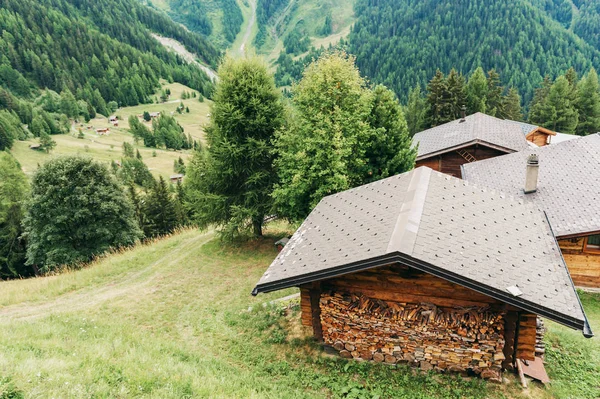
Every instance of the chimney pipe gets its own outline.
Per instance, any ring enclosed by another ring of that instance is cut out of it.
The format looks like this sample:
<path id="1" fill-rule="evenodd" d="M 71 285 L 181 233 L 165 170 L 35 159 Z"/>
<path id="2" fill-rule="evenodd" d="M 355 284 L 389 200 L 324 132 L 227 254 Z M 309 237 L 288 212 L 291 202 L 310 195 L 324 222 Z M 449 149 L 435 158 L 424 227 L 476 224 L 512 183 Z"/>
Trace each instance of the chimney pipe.
<path id="1" fill-rule="evenodd" d="M 460 123 L 465 122 L 466 120 L 466 107 L 464 104 L 461 108 L 461 118 Z"/>
<path id="2" fill-rule="evenodd" d="M 537 191 L 538 176 L 539 170 L 539 157 L 535 154 L 531 154 L 527 160 L 526 173 L 526 177 L 524 193 L 527 194 L 533 193 Z"/>

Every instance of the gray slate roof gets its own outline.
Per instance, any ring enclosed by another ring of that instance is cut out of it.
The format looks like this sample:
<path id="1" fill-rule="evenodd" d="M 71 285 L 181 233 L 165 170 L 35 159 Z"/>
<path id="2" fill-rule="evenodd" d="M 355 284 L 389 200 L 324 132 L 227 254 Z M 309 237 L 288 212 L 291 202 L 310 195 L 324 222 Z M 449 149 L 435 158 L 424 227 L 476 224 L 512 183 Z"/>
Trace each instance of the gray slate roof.
<path id="1" fill-rule="evenodd" d="M 468 287 L 524 309 L 545 316 L 574 328 L 588 329 L 583 311 L 554 237 L 544 214 L 533 205 L 437 172 L 423 166 L 410 172 L 359 187 L 324 198 L 307 218 L 259 281 L 253 293 L 266 292 L 307 283 L 388 264 L 400 262 Z M 515 298 L 506 288 L 516 285 L 524 294 Z"/>
<path id="2" fill-rule="evenodd" d="M 457 120 L 424 131 L 416 134 L 413 139 L 413 145 L 418 145 L 418 151 L 417 160 L 443 153 L 475 143 L 479 143 L 503 150 L 508 153 L 529 148 L 522 125 L 511 121 L 502 120 L 482 113 L 476 113 L 466 117 L 464 122 Z"/>
<path id="3" fill-rule="evenodd" d="M 502 191 L 510 195 L 523 197 L 525 201 L 534 203 L 546 212 L 556 237 L 587 234 L 600 231 L 600 133 L 550 146 L 534 148 L 521 152 L 463 165 L 463 178 L 468 181 Z M 538 155 L 540 164 L 537 193 L 523 194 L 523 188 L 525 183 L 526 161 L 527 157 L 534 153 Z"/>

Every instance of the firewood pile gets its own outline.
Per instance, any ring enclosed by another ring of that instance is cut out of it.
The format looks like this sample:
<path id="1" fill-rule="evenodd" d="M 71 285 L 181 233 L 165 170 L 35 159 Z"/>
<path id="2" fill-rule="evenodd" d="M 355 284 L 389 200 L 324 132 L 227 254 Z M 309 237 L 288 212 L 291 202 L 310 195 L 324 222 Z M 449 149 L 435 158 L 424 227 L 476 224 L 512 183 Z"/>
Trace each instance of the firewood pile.
<path id="1" fill-rule="evenodd" d="M 546 330 L 543 320 L 539 317 L 537 317 L 536 332 L 535 357 L 536 356 L 544 359 L 545 349 L 545 344 L 543 340 L 544 335 Z"/>
<path id="2" fill-rule="evenodd" d="M 504 334 L 503 314 L 484 308 L 461 308 L 443 309 L 427 303 L 414 304 L 383 301 L 353 294 L 331 292 L 322 294 L 320 301 L 323 336 L 325 343 L 334 347 L 342 357 L 369 360 L 391 364 L 402 363 L 420 367 L 427 370 L 432 369 L 443 371 L 465 372 L 469 369 L 485 378 L 499 378 L 499 371 L 503 360 Z"/>

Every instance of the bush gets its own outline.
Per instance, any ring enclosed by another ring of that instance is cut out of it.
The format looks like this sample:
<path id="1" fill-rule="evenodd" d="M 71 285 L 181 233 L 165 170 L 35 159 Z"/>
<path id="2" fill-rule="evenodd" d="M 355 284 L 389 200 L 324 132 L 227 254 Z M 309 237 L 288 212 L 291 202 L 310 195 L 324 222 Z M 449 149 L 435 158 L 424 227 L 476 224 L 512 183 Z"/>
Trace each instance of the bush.
<path id="1" fill-rule="evenodd" d="M 136 222 L 132 205 L 116 180 L 103 165 L 88 158 L 74 156 L 56 158 L 43 165 L 34 175 L 32 181 L 31 196 L 24 221 L 25 235 L 28 239 L 27 264 L 36 266 L 43 272 L 51 271 L 62 265 L 72 265 L 82 262 L 86 262 L 110 249 L 131 245 L 141 237 L 141 232 Z"/>

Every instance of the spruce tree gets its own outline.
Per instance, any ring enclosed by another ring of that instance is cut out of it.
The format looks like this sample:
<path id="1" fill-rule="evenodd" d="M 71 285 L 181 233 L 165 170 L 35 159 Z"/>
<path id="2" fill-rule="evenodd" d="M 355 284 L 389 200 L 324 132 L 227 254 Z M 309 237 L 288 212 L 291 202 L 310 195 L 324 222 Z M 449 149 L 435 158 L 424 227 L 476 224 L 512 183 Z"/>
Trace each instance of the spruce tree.
<path id="1" fill-rule="evenodd" d="M 147 237 L 155 237 L 161 235 L 172 233 L 178 225 L 178 215 L 175 204 L 166 182 L 161 175 L 158 181 L 155 181 L 145 199 L 144 206 L 144 232 Z"/>
<path id="2" fill-rule="evenodd" d="M 447 89 L 449 94 L 450 112 L 450 121 L 460 118 L 463 108 L 467 103 L 467 99 L 465 89 L 465 80 L 463 75 L 459 73 L 453 68 L 448 75 L 446 81 Z"/>
<path id="3" fill-rule="evenodd" d="M 485 73 L 481 67 L 478 67 L 471 75 L 466 86 L 467 108 L 467 113 L 471 114 L 479 112 L 486 113 L 486 107 L 488 88 L 488 84 Z"/>
<path id="4" fill-rule="evenodd" d="M 271 195 L 276 178 L 273 168 L 274 155 L 271 144 L 275 133 L 283 124 L 283 108 L 280 92 L 276 89 L 274 81 L 265 64 L 256 58 L 238 60 L 226 59 L 219 69 L 219 79 L 211 108 L 211 117 L 206 136 L 208 146 L 205 153 L 196 150 L 196 161 L 189 166 L 186 184 L 196 221 L 202 228 L 214 223 L 224 235 L 231 237 L 250 228 L 255 236 L 261 236 L 265 216 L 271 212 L 273 203 Z M 200 164 L 202 169 L 189 170 Z"/>
<path id="5" fill-rule="evenodd" d="M 503 101 L 502 94 L 504 90 L 500 83 L 500 77 L 498 73 L 493 69 L 488 72 L 487 83 L 486 108 L 486 112 L 488 115 L 495 116 L 502 113 L 502 109 Z"/>
<path id="6" fill-rule="evenodd" d="M 540 87 L 535 90 L 533 98 L 529 105 L 530 110 L 528 119 L 532 123 L 538 124 L 542 125 L 543 121 L 542 108 L 549 94 L 552 83 L 551 79 L 547 75 L 543 81 Z"/>
<path id="7" fill-rule="evenodd" d="M 537 115 L 542 126 L 557 132 L 574 134 L 578 123 L 578 113 L 574 105 L 569 98 L 570 90 L 569 81 L 563 76 L 559 76 L 551 87 L 546 98 L 539 108 L 539 114 Z"/>
<path id="8" fill-rule="evenodd" d="M 578 93 L 575 105 L 578 111 L 579 116 L 579 120 L 576 131 L 577 135 L 586 135 L 595 133 L 600 131 L 600 88 L 598 80 L 598 76 L 596 71 L 593 67 L 582 79 L 578 86 Z"/>
<path id="9" fill-rule="evenodd" d="M 450 103 L 450 93 L 449 93 L 446 80 L 442 72 L 438 69 L 435 75 L 428 84 L 427 89 L 428 93 L 427 98 L 428 106 L 428 122 L 429 126 L 434 127 L 453 120 L 452 113 L 452 106 Z"/>
<path id="10" fill-rule="evenodd" d="M 48 153 L 53 150 L 56 146 L 56 142 L 51 138 L 51 136 L 44 132 L 42 132 L 40 136 L 39 142 L 40 144 L 41 149 Z"/>
<path id="11" fill-rule="evenodd" d="M 425 129 L 428 109 L 428 104 L 426 99 L 422 95 L 420 86 L 417 86 L 409 91 L 408 100 L 405 113 L 409 134 L 412 136 Z"/>
<path id="12" fill-rule="evenodd" d="M 26 197 L 28 190 L 27 179 L 16 160 L 7 152 L 0 152 L 0 279 L 26 277 L 32 275 L 34 271 L 31 267 L 25 265 L 25 240 L 22 236 L 23 232 L 22 222 Z"/>
<path id="13" fill-rule="evenodd" d="M 501 109 L 501 113 L 496 116 L 505 119 L 517 121 L 521 121 L 523 117 L 521 105 L 521 98 L 516 88 L 511 87 L 503 98 L 503 101 Z"/>

